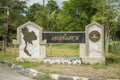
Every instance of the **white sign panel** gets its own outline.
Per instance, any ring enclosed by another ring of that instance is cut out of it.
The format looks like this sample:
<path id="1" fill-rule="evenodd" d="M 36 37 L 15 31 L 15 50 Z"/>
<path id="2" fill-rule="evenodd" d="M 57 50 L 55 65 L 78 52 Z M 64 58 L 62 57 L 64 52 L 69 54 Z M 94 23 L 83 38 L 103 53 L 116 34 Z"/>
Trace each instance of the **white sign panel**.
<path id="1" fill-rule="evenodd" d="M 104 43 L 103 45 L 104 41 L 103 38 L 104 40 L 103 32 L 104 34 L 103 27 L 104 26 L 102 26 L 97 23 L 93 23 L 89 25 L 88 24 L 86 33 L 87 35 L 87 41 L 86 39 L 87 45 L 87 51 L 88 57 L 92 57 L 90 58 L 94 57 L 98 58 L 96 57 L 102 58 L 103 56 L 103 51 L 104 47 L 103 49 L 104 45 Z"/>
<path id="2" fill-rule="evenodd" d="M 32 25 L 26 25 L 25 27 L 21 28 L 20 33 L 20 49 L 19 47 L 20 51 L 20 56 L 18 57 L 23 58 L 36 58 L 40 56 L 40 46 L 39 42 L 40 44 L 39 40 L 40 42 L 39 38 L 40 40 L 39 35 L 39 29 Z"/>
<path id="3" fill-rule="evenodd" d="M 89 51 L 88 49 L 89 53 L 89 57 L 102 57 L 102 51 L 101 38 L 101 29 L 95 25 L 93 25 L 93 26 L 89 28 L 89 33 L 88 31 L 89 35 L 89 43 L 88 41 L 89 45 Z M 99 35 L 100 36 L 97 35 L 98 33 Z M 97 39 L 98 39 L 98 40 L 97 41 Z"/>

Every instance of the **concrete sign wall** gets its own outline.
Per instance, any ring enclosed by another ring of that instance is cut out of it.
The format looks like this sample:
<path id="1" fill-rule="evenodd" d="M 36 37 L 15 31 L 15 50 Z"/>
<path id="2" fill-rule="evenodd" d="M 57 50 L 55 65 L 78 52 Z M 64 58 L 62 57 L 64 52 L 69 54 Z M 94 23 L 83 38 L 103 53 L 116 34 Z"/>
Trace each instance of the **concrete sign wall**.
<path id="1" fill-rule="evenodd" d="M 19 58 L 41 58 L 46 56 L 44 55 L 43 57 L 43 54 L 45 54 L 45 51 L 42 51 L 43 47 L 42 36 L 42 31 L 41 27 L 40 27 L 37 25 L 33 23 L 29 22 L 26 23 L 22 25 L 23 26 L 18 27 L 17 32 L 17 36 L 18 34 L 17 39 L 20 46 L 19 47 Z"/>
<path id="2" fill-rule="evenodd" d="M 48 33 L 42 33 L 42 28 L 39 26 L 31 22 L 28 22 L 18 27 L 17 32 L 17 41 L 15 41 L 13 42 L 19 44 L 19 55 L 18 59 L 20 60 L 24 58 L 25 59 L 32 61 L 38 61 L 36 62 L 47 59 L 49 60 L 50 59 L 46 58 L 46 41 L 48 41 L 48 43 L 80 43 L 80 57 L 79 61 L 84 63 L 88 63 L 92 64 L 97 63 L 103 63 L 105 62 L 104 53 L 104 31 L 103 26 L 96 22 L 94 22 L 86 26 L 86 30 L 85 33 L 68 33 L 64 32 L 64 33 L 55 32 L 51 33 L 47 32 Z M 47 40 L 44 40 L 45 39 Z"/>
<path id="3" fill-rule="evenodd" d="M 88 49 L 87 52 L 89 57 L 103 57 L 103 51 L 104 45 L 103 47 L 104 43 L 103 45 L 104 42 L 103 37 L 104 39 L 103 32 L 104 34 L 103 27 L 97 23 L 93 23 L 87 26 L 86 36 L 87 40 L 86 38 L 88 48 L 86 49 Z"/>
<path id="4" fill-rule="evenodd" d="M 94 62 L 93 63 L 95 62 L 98 63 L 100 62 L 104 62 L 104 31 L 103 26 L 96 22 L 94 22 L 86 26 L 86 57 L 87 57 L 89 61 L 92 61 L 90 63 Z"/>
<path id="5" fill-rule="evenodd" d="M 26 57 L 24 58 L 29 57 L 35 57 L 35 58 L 40 56 L 39 52 L 40 54 L 40 44 L 37 43 L 41 43 L 39 41 L 39 29 L 31 25 L 27 25 L 23 28 L 21 28 L 20 37 L 20 54 L 21 52 L 20 57 L 22 58 Z"/>

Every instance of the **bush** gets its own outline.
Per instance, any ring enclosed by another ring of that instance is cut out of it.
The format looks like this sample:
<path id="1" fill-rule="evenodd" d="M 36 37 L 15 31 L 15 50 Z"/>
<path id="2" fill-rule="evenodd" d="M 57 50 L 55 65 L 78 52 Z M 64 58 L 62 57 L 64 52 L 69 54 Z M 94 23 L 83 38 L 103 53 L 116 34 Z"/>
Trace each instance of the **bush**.
<path id="1" fill-rule="evenodd" d="M 109 52 L 107 56 L 106 57 L 106 64 L 116 63 L 120 63 L 120 41 L 111 41 L 109 45 Z"/>
<path id="2" fill-rule="evenodd" d="M 109 52 L 112 53 L 116 54 L 120 54 L 120 41 L 111 41 L 109 45 Z"/>
<path id="3" fill-rule="evenodd" d="M 110 64 L 113 63 L 111 64 L 116 63 L 120 63 L 120 56 L 108 56 L 104 59 L 106 60 L 106 64 Z"/>

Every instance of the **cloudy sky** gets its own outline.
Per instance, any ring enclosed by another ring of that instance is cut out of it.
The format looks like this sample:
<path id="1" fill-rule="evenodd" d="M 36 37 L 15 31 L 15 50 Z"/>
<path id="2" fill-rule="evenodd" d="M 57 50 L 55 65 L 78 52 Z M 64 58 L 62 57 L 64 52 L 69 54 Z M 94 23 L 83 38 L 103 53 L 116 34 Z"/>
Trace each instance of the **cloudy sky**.
<path id="1" fill-rule="evenodd" d="M 43 0 L 28 0 L 28 4 L 27 2 L 28 6 L 29 6 L 33 4 L 34 3 L 38 3 L 43 4 Z M 57 4 L 60 6 L 62 6 L 62 2 L 64 1 L 68 1 L 66 0 L 56 0 Z M 48 1 L 48 0 L 44 0 L 45 2 L 46 5 Z"/>

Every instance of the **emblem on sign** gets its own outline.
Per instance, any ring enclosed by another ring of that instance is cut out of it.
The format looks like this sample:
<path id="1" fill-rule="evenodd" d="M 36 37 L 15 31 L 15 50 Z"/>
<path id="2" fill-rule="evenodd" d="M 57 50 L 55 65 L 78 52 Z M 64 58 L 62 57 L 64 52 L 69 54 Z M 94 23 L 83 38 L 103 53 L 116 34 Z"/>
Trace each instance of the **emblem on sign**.
<path id="1" fill-rule="evenodd" d="M 100 33 L 97 31 L 95 30 L 91 32 L 90 31 L 89 38 L 92 42 L 96 42 L 100 40 Z"/>

